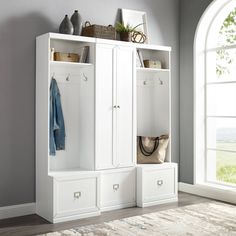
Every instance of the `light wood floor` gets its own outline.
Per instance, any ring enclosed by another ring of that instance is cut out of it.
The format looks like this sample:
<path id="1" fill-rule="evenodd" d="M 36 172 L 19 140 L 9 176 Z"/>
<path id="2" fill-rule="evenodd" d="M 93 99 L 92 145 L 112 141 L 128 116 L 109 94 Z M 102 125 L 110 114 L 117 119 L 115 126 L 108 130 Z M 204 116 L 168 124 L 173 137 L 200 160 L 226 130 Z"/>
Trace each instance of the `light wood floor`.
<path id="1" fill-rule="evenodd" d="M 165 204 L 160 205 L 151 207 L 143 208 L 137 208 L 137 207 L 118 210 L 103 213 L 99 216 L 90 218 L 77 220 L 64 223 L 51 224 L 42 218 L 36 215 L 31 215 L 13 218 L 8 219 L 0 220 L 0 235 L 8 236 L 24 236 L 41 234 L 49 232 L 58 231 L 72 228 L 80 226 L 101 223 L 105 221 L 109 221 L 122 218 L 140 215 L 148 213 L 166 210 L 180 207 L 188 205 L 200 203 L 214 201 L 209 199 L 197 196 L 179 192 L 179 198 L 178 202 Z"/>

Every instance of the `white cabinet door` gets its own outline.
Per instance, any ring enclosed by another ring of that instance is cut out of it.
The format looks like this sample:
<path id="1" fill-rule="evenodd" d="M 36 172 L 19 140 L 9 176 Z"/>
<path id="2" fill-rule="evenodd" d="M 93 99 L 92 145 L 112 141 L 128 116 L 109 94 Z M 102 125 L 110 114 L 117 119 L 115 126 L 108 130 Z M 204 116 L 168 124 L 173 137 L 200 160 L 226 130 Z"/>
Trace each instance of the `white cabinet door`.
<path id="1" fill-rule="evenodd" d="M 105 169 L 114 168 L 113 153 L 113 134 L 114 136 L 113 127 L 113 103 L 114 69 L 113 71 L 114 64 L 115 50 L 114 46 L 101 44 L 96 44 L 96 89 L 95 93 L 96 101 L 96 117 L 95 115 L 96 123 L 96 146 L 95 161 L 97 170 Z"/>
<path id="2" fill-rule="evenodd" d="M 96 46 L 96 154 L 96 169 L 101 170 L 122 167 L 128 167 L 134 165 L 133 150 L 133 94 L 134 60 L 134 49 L 129 47 L 122 47 L 114 45 L 98 44 Z"/>
<path id="3" fill-rule="evenodd" d="M 119 167 L 126 167 L 134 165 L 133 138 L 133 89 L 134 67 L 134 49 L 127 47 L 117 47 L 116 60 L 116 88 L 117 94 L 116 98 L 117 102 L 116 116 L 117 120 L 117 124 L 116 131 L 117 131 L 116 138 L 116 158 Z"/>

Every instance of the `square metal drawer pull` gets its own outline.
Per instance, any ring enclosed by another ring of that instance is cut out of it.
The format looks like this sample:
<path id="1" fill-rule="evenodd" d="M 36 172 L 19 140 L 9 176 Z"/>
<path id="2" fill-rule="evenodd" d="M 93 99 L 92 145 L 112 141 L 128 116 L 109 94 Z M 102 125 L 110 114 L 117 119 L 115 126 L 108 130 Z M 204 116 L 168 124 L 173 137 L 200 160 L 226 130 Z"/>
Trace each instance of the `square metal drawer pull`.
<path id="1" fill-rule="evenodd" d="M 119 189 L 119 184 L 114 184 L 113 186 L 113 190 L 116 191 Z"/>
<path id="2" fill-rule="evenodd" d="M 163 185 L 163 180 L 157 180 L 157 185 L 159 186 Z"/>
<path id="3" fill-rule="evenodd" d="M 74 199 L 79 199 L 81 196 L 81 192 L 74 192 Z"/>

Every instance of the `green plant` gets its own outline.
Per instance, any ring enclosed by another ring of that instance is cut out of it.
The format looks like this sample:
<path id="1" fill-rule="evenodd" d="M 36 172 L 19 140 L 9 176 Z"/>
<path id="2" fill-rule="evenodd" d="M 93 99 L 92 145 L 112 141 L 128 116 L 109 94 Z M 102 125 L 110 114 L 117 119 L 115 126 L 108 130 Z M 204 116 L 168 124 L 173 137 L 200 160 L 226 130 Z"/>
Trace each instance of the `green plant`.
<path id="1" fill-rule="evenodd" d="M 226 19 L 224 21 L 220 29 L 219 33 L 218 44 L 221 46 L 231 45 L 236 43 L 236 32 L 235 28 L 236 22 L 236 8 L 234 8 L 234 10 L 230 12 Z M 226 75 L 230 73 L 229 69 L 229 65 L 233 63 L 234 59 L 231 52 L 230 54 L 229 51 L 222 49 L 217 51 L 217 56 L 216 73 L 219 77 L 223 75 Z"/>
<path id="2" fill-rule="evenodd" d="M 224 166 L 222 167 L 217 169 L 217 180 L 220 181 L 230 183 L 236 184 L 236 166 Z"/>
<path id="3" fill-rule="evenodd" d="M 129 24 L 125 25 L 125 24 L 121 22 L 117 22 L 115 26 L 116 31 L 119 33 L 125 32 L 127 33 L 134 32 L 137 27 L 141 25 L 143 25 L 143 23 L 139 24 L 134 27 L 133 27 Z"/>

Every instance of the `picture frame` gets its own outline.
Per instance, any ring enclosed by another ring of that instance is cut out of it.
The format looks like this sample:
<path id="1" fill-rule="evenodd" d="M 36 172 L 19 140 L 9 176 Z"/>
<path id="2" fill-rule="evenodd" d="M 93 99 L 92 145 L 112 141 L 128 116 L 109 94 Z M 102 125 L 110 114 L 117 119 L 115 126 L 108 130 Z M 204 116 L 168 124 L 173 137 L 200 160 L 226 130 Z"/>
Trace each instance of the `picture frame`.
<path id="1" fill-rule="evenodd" d="M 129 24 L 130 26 L 134 27 L 140 24 L 142 25 L 138 26 L 136 30 L 139 31 L 140 31 L 145 34 L 146 38 L 145 43 L 148 43 L 149 41 L 148 28 L 147 21 L 147 17 L 146 12 L 133 10 L 127 9 L 121 9 L 121 13 L 122 19 L 123 24 L 125 25 Z"/>
<path id="2" fill-rule="evenodd" d="M 136 58 L 137 56 L 136 60 L 137 58 L 136 65 L 137 67 L 141 67 L 144 68 L 144 65 L 142 53 L 138 48 L 136 52 Z"/>

